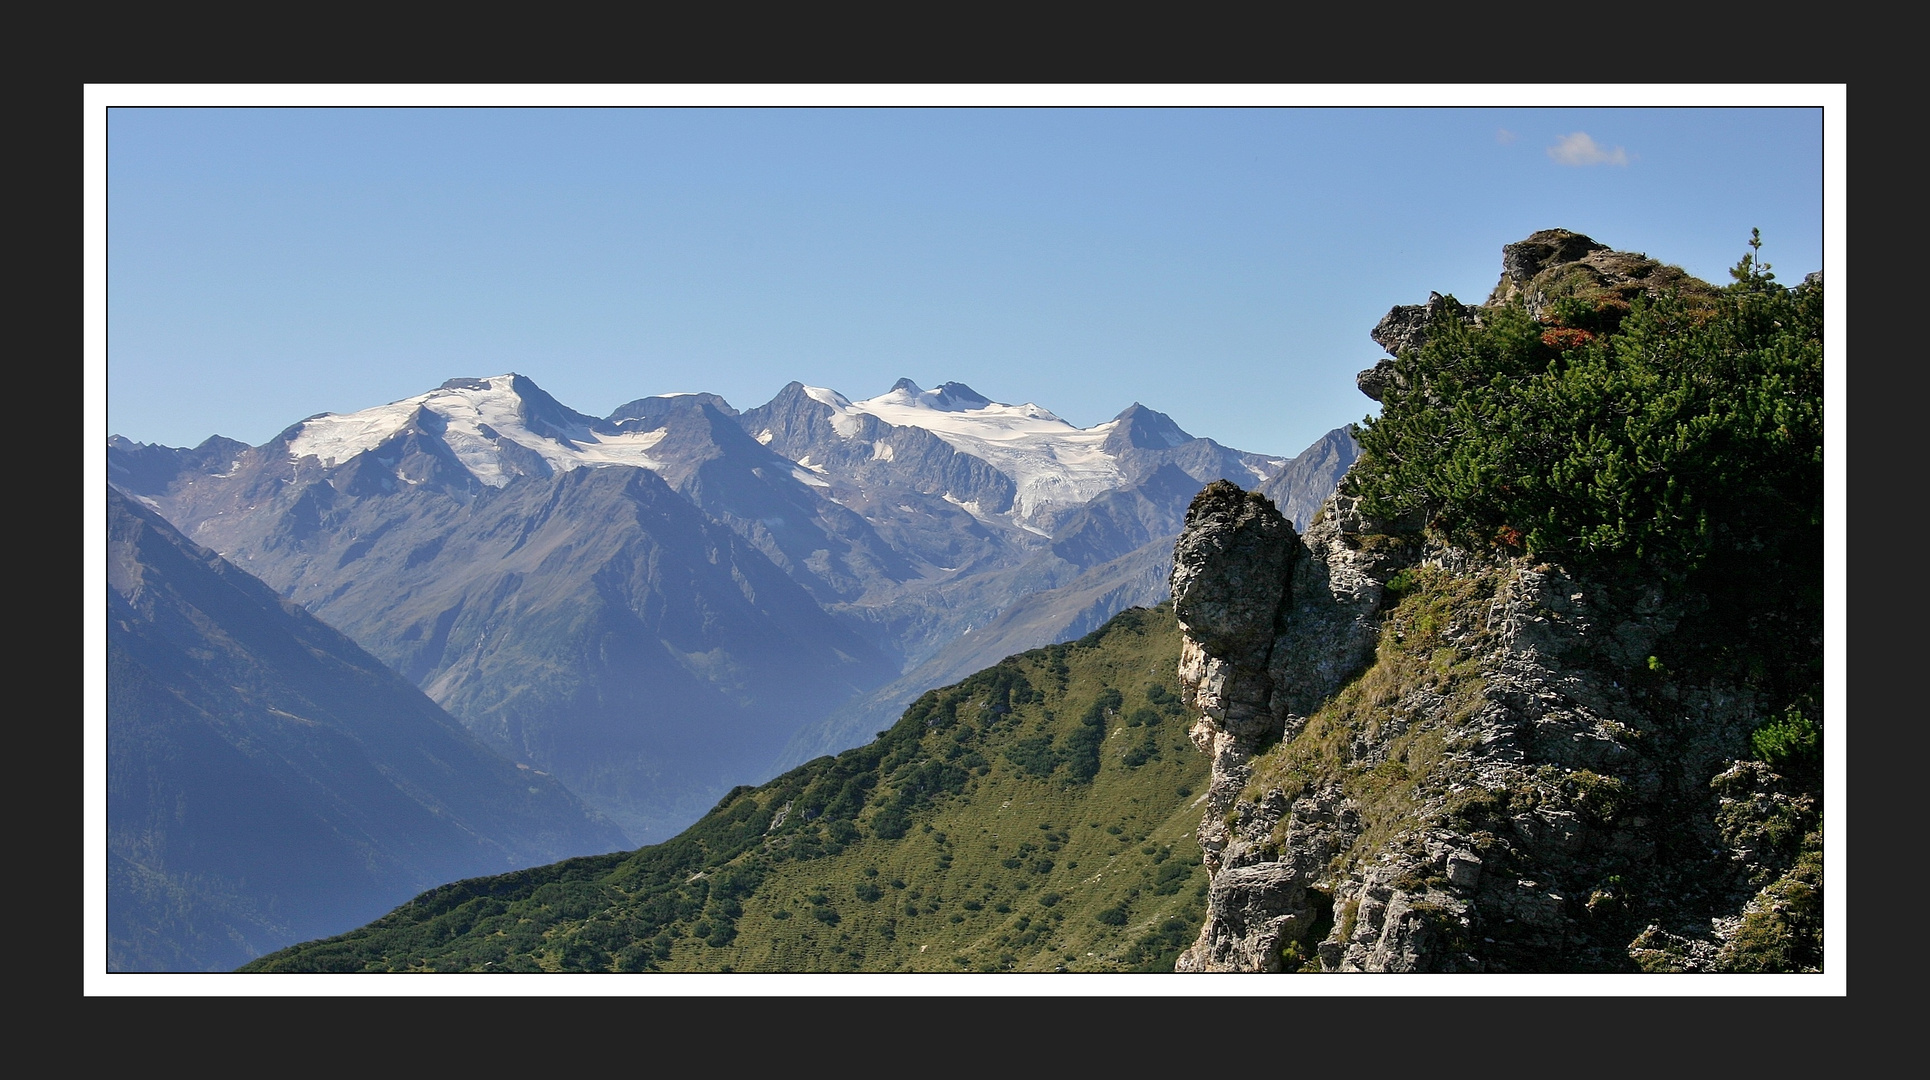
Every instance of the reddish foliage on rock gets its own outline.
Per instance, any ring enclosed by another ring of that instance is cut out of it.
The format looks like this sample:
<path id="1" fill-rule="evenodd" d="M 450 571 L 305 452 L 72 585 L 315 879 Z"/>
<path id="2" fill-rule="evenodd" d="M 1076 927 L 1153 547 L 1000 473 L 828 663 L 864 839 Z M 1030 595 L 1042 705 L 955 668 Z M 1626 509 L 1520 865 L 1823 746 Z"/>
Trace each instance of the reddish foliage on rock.
<path id="1" fill-rule="evenodd" d="M 1542 332 L 1541 341 L 1546 345 L 1557 350 L 1566 351 L 1578 348 L 1593 340 L 1594 336 L 1589 331 L 1577 328 L 1557 327 Z"/>

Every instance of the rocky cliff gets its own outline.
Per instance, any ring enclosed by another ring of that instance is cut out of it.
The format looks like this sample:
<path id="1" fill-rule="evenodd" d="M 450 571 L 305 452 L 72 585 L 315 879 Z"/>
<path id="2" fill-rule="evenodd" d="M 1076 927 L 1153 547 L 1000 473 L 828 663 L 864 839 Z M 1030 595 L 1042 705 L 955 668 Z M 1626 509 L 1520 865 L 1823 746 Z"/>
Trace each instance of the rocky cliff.
<path id="1" fill-rule="evenodd" d="M 1183 639 L 1179 678 L 1197 719 L 1190 736 L 1213 764 L 1198 835 L 1211 881 L 1207 920 L 1177 970 L 1272 972 L 1818 971 L 1821 961 L 1821 784 L 1819 767 L 1798 756 L 1762 760 L 1764 720 L 1783 707 L 1761 678 L 1707 665 L 1678 673 L 1656 655 L 1683 634 L 1699 633 L 1711 599 L 1675 578 L 1643 581 L 1578 570 L 1504 544 L 1480 552 L 1454 545 L 1426 523 L 1375 520 L 1344 484 L 1301 534 L 1260 494 L 1220 481 L 1197 495 L 1176 548 L 1171 586 Z M 1503 277 L 1488 305 L 1471 309 L 1444 297 L 1390 312 L 1373 336 L 1404 362 L 1384 361 L 1360 379 L 1372 398 L 1416 370 L 1406 362 L 1448 318 L 1477 323 L 1508 303 L 1548 312 L 1565 296 L 1612 315 L 1646 287 L 1708 297 L 1716 291 L 1677 270 L 1558 229 L 1505 248 Z"/>

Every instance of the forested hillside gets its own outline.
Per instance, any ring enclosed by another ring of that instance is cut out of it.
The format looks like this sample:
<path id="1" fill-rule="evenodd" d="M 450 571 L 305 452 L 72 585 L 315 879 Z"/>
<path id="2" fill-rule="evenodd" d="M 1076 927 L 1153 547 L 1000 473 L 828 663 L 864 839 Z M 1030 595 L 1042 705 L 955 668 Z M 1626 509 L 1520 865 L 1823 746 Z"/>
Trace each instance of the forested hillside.
<path id="1" fill-rule="evenodd" d="M 1178 643 L 1170 607 L 1129 609 L 1081 640 L 1020 654 L 916 701 L 895 725 L 866 746 L 807 763 L 760 787 L 738 789 L 678 838 L 633 852 L 584 859 L 433 889 L 362 930 L 262 957 L 249 971 L 1167 971 L 1203 918 L 1205 878 L 1193 836 L 1208 763 L 1189 743 L 1175 679 Z"/>

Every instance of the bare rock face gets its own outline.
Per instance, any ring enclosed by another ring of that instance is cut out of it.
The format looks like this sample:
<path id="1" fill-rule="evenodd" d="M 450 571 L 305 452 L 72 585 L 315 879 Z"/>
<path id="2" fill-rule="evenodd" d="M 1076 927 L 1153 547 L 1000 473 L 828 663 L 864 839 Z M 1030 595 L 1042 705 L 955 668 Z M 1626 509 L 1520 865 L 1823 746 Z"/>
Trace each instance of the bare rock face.
<path id="1" fill-rule="evenodd" d="M 1377 402 L 1382 401 L 1390 387 L 1400 384 L 1392 358 L 1382 358 L 1376 362 L 1374 366 L 1358 373 L 1356 377 L 1357 388 L 1367 397 Z"/>
<path id="2" fill-rule="evenodd" d="M 1397 305 L 1388 312 L 1370 333 L 1373 340 L 1395 356 L 1419 349 L 1426 342 L 1428 326 L 1443 310 L 1460 315 L 1466 310 L 1456 301 L 1437 292 L 1430 292 L 1427 302 L 1420 305 Z"/>
<path id="3" fill-rule="evenodd" d="M 1359 807 L 1333 787 L 1289 803 L 1282 791 L 1270 791 L 1257 803 L 1245 807 L 1237 829 L 1232 829 L 1209 888 L 1207 917 L 1199 940 L 1176 961 L 1176 971 L 1245 971 L 1276 972 L 1313 961 L 1313 945 L 1332 916 L 1329 896 L 1314 886 L 1333 857 L 1356 841 L 1361 829 Z"/>
<path id="4" fill-rule="evenodd" d="M 1309 529 L 1280 592 L 1271 646 L 1260 651 L 1248 633 L 1184 639 L 1182 674 L 1201 713 L 1194 740 L 1214 757 L 1214 773 L 1199 836 L 1211 880 L 1205 925 L 1176 970 L 1382 972 L 1721 970 L 1749 919 L 1767 920 L 1820 899 L 1797 863 L 1794 840 L 1817 821 L 1815 804 L 1758 762 L 1737 762 L 1765 705 L 1740 686 L 1631 677 L 1684 611 L 1655 592 L 1604 596 L 1552 565 L 1395 541 L 1337 493 Z M 1386 582 L 1406 568 L 1426 573 L 1452 602 L 1437 606 L 1424 624 L 1404 620 L 1391 605 Z M 1337 782 L 1294 775 L 1269 762 L 1305 733 L 1345 759 Z M 1224 564 L 1234 545 L 1186 536 L 1181 566 L 1218 582 L 1274 580 L 1271 561 L 1262 577 L 1242 578 Z M 1417 661 L 1400 638 L 1431 634 Z M 1325 730 L 1307 727 L 1314 713 L 1329 716 Z M 1230 511 L 1239 501 L 1220 491 L 1215 502 Z M 1266 610 L 1263 597 L 1249 598 L 1242 610 Z"/>
<path id="5" fill-rule="evenodd" d="M 1296 536 L 1292 527 L 1267 499 L 1221 479 L 1202 489 L 1188 509 L 1184 533 L 1176 544 L 1172 584 L 1176 616 L 1188 634 L 1213 653 L 1250 668 L 1264 665 L 1271 643 L 1283 585 L 1292 566 Z"/>
<path id="6" fill-rule="evenodd" d="M 1576 262 L 1597 251 L 1605 251 L 1608 247 L 1584 235 L 1561 229 L 1540 230 L 1521 241 L 1503 247 L 1503 271 L 1501 288 L 1510 283 L 1520 284 L 1530 281 L 1543 270 L 1554 265 Z"/>
<path id="7" fill-rule="evenodd" d="M 1297 561 L 1281 624 L 1269 657 L 1270 704 L 1285 731 L 1297 731 L 1299 724 L 1372 659 L 1386 579 L 1405 564 L 1405 548 L 1385 544 L 1379 528 L 1361 515 L 1356 500 L 1346 495 L 1331 496 L 1303 539 L 1305 557 Z"/>
<path id="8" fill-rule="evenodd" d="M 1283 965 L 1281 942 L 1302 939 L 1315 916 L 1305 881 L 1286 864 L 1273 862 L 1223 869 L 1213 877 L 1209 895 L 1211 938 L 1194 946 L 1175 964 L 1178 971 L 1279 971 Z"/>
<path id="9" fill-rule="evenodd" d="M 1189 506 L 1185 529 L 1176 545 L 1171 579 L 1174 608 L 1183 636 L 1179 675 L 1186 697 L 1201 716 L 1190 734 L 1196 746 L 1214 757 L 1214 778 L 1205 799 L 1209 820 L 1222 812 L 1245 779 L 1244 763 L 1259 743 L 1277 728 L 1270 706 L 1271 688 L 1265 670 L 1273 642 L 1276 620 L 1298 547 L 1292 525 L 1282 517 L 1267 498 L 1222 480 L 1204 487 Z"/>

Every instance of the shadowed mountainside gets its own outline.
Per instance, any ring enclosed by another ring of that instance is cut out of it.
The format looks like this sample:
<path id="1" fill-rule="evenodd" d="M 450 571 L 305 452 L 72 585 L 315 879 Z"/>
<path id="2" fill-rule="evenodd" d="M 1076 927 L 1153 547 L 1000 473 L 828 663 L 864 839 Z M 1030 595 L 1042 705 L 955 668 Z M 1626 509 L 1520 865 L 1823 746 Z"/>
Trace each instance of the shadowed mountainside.
<path id="1" fill-rule="evenodd" d="M 227 970 L 266 950 L 363 922 L 429 884 L 622 847 L 625 838 L 610 822 L 594 819 L 557 780 L 519 767 L 488 750 L 427 697 L 344 637 L 216 555 L 185 540 L 158 515 L 110 488 L 108 697 L 109 960 L 112 970 Z"/>

